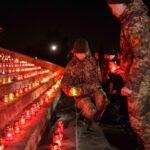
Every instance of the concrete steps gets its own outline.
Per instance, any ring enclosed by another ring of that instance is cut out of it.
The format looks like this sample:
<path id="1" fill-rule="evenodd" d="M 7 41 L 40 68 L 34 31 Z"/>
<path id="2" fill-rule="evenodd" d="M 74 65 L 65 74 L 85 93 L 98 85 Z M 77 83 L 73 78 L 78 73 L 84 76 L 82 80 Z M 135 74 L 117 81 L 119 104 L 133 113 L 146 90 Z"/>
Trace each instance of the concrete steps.
<path id="1" fill-rule="evenodd" d="M 40 60 L 4 49 L 0 47 L 0 150 L 6 149 L 7 150 L 18 150 L 22 149 L 29 150 L 35 150 L 48 123 L 58 102 L 61 95 L 61 92 L 59 88 L 60 83 L 63 72 L 63 68 L 54 64 Z M 26 122 L 21 124 L 21 120 Z"/>

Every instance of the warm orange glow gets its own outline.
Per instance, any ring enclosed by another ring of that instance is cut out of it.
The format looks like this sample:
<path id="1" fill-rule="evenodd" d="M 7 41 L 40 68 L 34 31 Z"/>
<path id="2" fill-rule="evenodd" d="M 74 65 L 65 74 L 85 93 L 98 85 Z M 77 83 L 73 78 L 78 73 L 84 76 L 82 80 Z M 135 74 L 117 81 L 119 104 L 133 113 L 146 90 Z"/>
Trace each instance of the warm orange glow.
<path id="1" fill-rule="evenodd" d="M 20 90 L 16 90 L 15 95 L 15 97 L 19 97 L 20 96 L 19 91 Z"/>
<path id="2" fill-rule="evenodd" d="M 6 78 L 3 78 L 2 80 L 2 84 L 6 84 Z"/>
<path id="3" fill-rule="evenodd" d="M 11 127 L 7 127 L 6 131 L 5 132 L 5 137 L 7 141 L 12 141 L 14 139 L 13 134 L 13 128 Z"/>
<path id="4" fill-rule="evenodd" d="M 115 69 L 118 69 L 118 65 L 114 62 L 111 62 L 110 61 L 109 66 L 111 73 L 113 73 L 117 70 Z"/>
<path id="5" fill-rule="evenodd" d="M 3 140 L 0 136 L 0 150 L 4 150 L 4 147 Z"/>
<path id="6" fill-rule="evenodd" d="M 16 134 L 20 133 L 20 131 L 19 122 L 17 122 L 19 121 L 15 122 L 14 127 L 14 133 Z"/>
<path id="7" fill-rule="evenodd" d="M 77 88 L 75 87 L 74 87 L 70 89 L 70 95 L 73 96 L 77 96 L 78 94 Z"/>
<path id="8" fill-rule="evenodd" d="M 54 145 L 55 144 L 56 144 L 60 146 L 62 145 L 61 142 L 60 136 L 58 135 L 54 135 L 52 140 Z"/>
<path id="9" fill-rule="evenodd" d="M 19 120 L 20 125 L 24 125 L 25 123 L 25 116 L 23 115 L 22 114 Z"/>
<path id="10" fill-rule="evenodd" d="M 31 118 L 30 110 L 26 110 L 25 114 L 26 118 L 26 119 L 30 120 Z"/>
<path id="11" fill-rule="evenodd" d="M 14 98 L 14 93 L 9 93 L 9 100 L 13 100 Z"/>
<path id="12" fill-rule="evenodd" d="M 4 95 L 3 101 L 4 103 L 8 103 L 9 102 L 9 98 L 8 95 Z"/>
<path id="13" fill-rule="evenodd" d="M 12 81 L 11 77 L 8 77 L 8 83 L 11 83 Z"/>

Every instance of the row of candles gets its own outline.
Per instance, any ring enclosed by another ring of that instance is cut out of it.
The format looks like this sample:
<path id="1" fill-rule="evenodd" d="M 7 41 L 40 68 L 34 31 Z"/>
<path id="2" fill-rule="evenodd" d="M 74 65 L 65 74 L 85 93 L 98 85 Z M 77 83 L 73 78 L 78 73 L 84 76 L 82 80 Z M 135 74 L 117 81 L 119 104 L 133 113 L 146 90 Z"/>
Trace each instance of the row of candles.
<path id="1" fill-rule="evenodd" d="M 28 67 L 26 66 L 31 67 L 35 66 L 35 64 L 25 63 L 0 63 L 0 68 L 6 68 L 4 67 L 8 68 L 19 67 Z"/>
<path id="2" fill-rule="evenodd" d="M 12 101 L 15 100 L 15 99 L 20 97 L 30 91 L 34 89 L 35 88 L 36 88 L 42 84 L 47 82 L 51 79 L 48 75 L 48 77 L 44 77 L 43 79 L 39 80 L 36 81 L 31 84 L 28 85 L 19 89 L 15 89 L 17 90 L 15 92 L 11 92 L 7 95 L 4 95 L 3 99 L 1 100 L 5 103 L 7 103 Z M 58 80 L 55 85 L 54 85 L 52 89 L 55 88 L 53 89 L 57 89 L 59 87 L 60 83 L 61 80 Z"/>
<path id="3" fill-rule="evenodd" d="M 41 84 L 48 82 L 51 78 L 57 75 L 55 72 L 52 76 L 43 77 L 43 78 L 34 82 L 33 83 L 19 89 L 15 89 L 17 90 L 15 92 L 11 92 L 7 95 L 4 95 L 3 99 L 1 100 L 5 103 L 7 103 L 14 100 L 14 99 L 19 97 L 28 92 L 34 89 L 35 88 L 36 88 Z M 60 83 L 60 79 L 59 81 L 58 79 L 57 84 L 54 85 L 54 88 L 58 88 Z"/>
<path id="4" fill-rule="evenodd" d="M 12 101 L 15 100 L 15 99 L 20 97 L 24 94 L 34 89 L 35 88 L 36 88 L 40 85 L 40 81 L 37 81 L 33 82 L 33 83 L 19 89 L 15 89 L 17 90 L 15 92 L 11 92 L 7 95 L 4 95 L 3 99 L 1 100 L 5 103 L 7 103 Z"/>
<path id="5" fill-rule="evenodd" d="M 11 142 L 12 142 L 17 134 L 21 134 L 21 130 L 23 130 L 24 126 L 26 123 L 27 122 L 31 123 L 31 120 L 35 118 L 33 117 L 36 117 L 41 107 L 47 104 L 51 103 L 50 99 L 54 92 L 59 88 L 60 84 L 60 80 L 48 90 L 44 93 L 44 94 L 39 100 L 35 102 L 22 113 L 19 118 L 10 125 L 6 127 L 6 129 L 4 131 L 4 136 L 1 136 L 0 141 L 0 150 L 4 150 L 5 148 L 5 147 L 4 143 Z M 3 142 L 4 141 L 6 142 Z"/>
<path id="6" fill-rule="evenodd" d="M 26 66 L 36 66 L 34 64 L 29 63 L 25 61 L 22 61 L 17 58 L 14 58 L 9 55 L 5 55 L 5 54 L 0 54 L 0 62 L 4 62 L 4 63 L 14 63 L 14 64 L 19 64 L 19 65 L 22 65 L 23 64 L 24 67 L 24 63 Z M 2 64 L 0 63 L 0 64 Z M 1 65 L 0 66 L 1 66 Z"/>
<path id="7" fill-rule="evenodd" d="M 42 68 L 39 66 L 34 66 L 36 67 L 31 67 L 21 68 L 17 67 L 19 68 L 4 68 L 0 69 L 0 73 L 3 74 L 17 73 L 28 71 L 40 70 Z"/>
<path id="8" fill-rule="evenodd" d="M 7 84 L 14 82 L 14 81 L 18 81 L 33 77 L 38 75 L 42 75 L 51 72 L 48 70 L 41 70 L 39 71 L 34 72 L 23 74 L 25 75 L 19 75 L 12 77 L 14 76 L 10 77 L 12 76 L 2 78 L 1 80 L 0 78 L 0 84 L 4 84 L 2 85 Z"/>
<path id="9" fill-rule="evenodd" d="M 61 150 L 63 135 L 64 137 L 64 122 L 62 121 L 57 121 L 55 124 L 53 133 L 51 142 L 50 146 L 50 150 Z"/>

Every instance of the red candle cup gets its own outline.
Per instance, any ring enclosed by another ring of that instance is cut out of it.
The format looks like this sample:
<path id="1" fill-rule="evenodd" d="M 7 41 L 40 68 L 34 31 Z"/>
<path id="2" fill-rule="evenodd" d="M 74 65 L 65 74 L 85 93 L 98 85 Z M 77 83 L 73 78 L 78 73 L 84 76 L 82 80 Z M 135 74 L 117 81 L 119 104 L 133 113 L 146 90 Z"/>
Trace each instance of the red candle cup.
<path id="1" fill-rule="evenodd" d="M 12 141 L 14 138 L 14 132 L 12 127 L 7 127 L 6 131 L 5 132 L 5 139 L 8 141 Z"/>
<path id="2" fill-rule="evenodd" d="M 26 119 L 30 120 L 31 119 L 31 115 L 30 110 L 26 110 L 25 115 Z"/>
<path id="3" fill-rule="evenodd" d="M 50 146 L 50 150 L 61 150 L 61 147 L 57 144 L 51 144 Z"/>
<path id="4" fill-rule="evenodd" d="M 19 123 L 20 122 L 16 121 L 13 128 L 14 130 L 15 135 L 16 134 L 20 133 L 20 130 Z"/>
<path id="5" fill-rule="evenodd" d="M 19 124 L 22 125 L 24 125 L 26 120 L 25 117 L 25 116 L 26 115 L 22 114 L 19 120 Z"/>
<path id="6" fill-rule="evenodd" d="M 54 135 L 52 139 L 52 143 L 55 144 L 59 145 L 60 147 L 62 145 L 60 136 L 58 135 Z"/>
<path id="7" fill-rule="evenodd" d="M 4 145 L 1 137 L 0 139 L 0 150 L 4 150 Z"/>

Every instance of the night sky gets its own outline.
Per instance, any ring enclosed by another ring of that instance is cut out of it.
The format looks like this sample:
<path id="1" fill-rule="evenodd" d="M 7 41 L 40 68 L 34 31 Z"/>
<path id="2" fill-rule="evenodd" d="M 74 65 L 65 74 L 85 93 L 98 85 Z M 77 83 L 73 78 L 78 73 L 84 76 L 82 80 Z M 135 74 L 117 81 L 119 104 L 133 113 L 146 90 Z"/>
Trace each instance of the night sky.
<path id="1" fill-rule="evenodd" d="M 42 59 L 44 59 L 63 66 L 65 65 L 67 61 L 66 57 L 72 46 L 73 41 L 77 38 L 81 37 L 86 38 L 89 42 L 92 52 L 99 51 L 97 52 L 101 53 L 113 48 L 115 49 L 119 49 L 119 39 L 120 25 L 116 18 L 110 14 L 112 13 L 107 7 L 104 1 L 100 0 L 90 0 L 90 2 L 83 0 L 65 0 L 63 1 L 59 0 L 51 1 L 53 0 L 37 2 L 33 1 L 16 1 L 14 0 L 10 2 L 5 1 L 1 2 L 0 9 L 0 26 L 4 27 L 4 32 L 0 34 L 0 43 L 2 47 L 25 54 Z M 60 46 L 57 52 L 51 52 L 48 46 L 52 43 L 56 43 Z M 146 3 L 149 8 L 150 5 Z"/>

